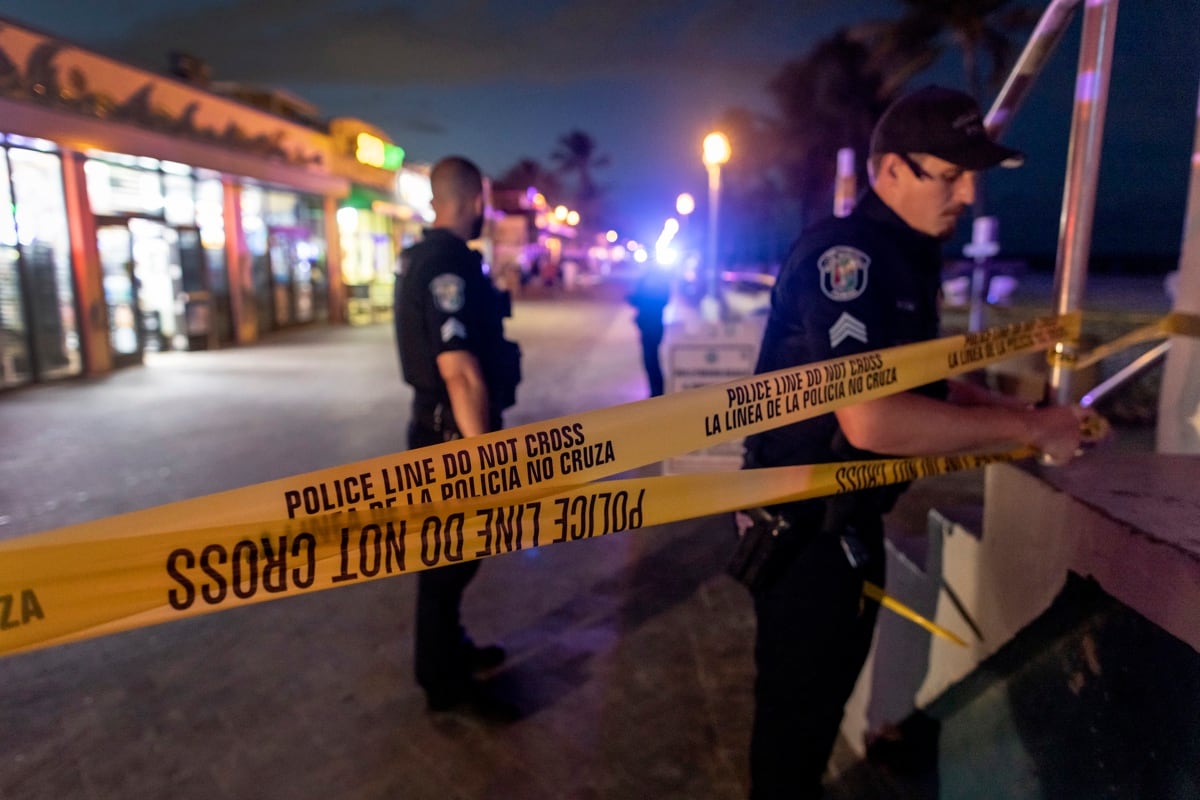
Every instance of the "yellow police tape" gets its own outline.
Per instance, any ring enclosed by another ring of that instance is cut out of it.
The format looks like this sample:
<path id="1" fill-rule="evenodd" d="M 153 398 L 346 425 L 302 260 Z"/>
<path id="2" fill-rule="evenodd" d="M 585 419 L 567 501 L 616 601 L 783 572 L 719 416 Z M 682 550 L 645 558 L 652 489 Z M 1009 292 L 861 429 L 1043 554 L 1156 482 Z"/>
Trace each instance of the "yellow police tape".
<path id="1" fill-rule="evenodd" d="M 929 620 L 893 598 L 884 592 L 882 588 L 868 581 L 864 581 L 862 594 L 868 598 L 877 602 L 888 609 L 934 634 L 950 641 L 960 646 L 967 647 L 967 642 L 949 630 Z"/>
<path id="2" fill-rule="evenodd" d="M 882 460 L 716 474 L 596 481 L 642 465 L 935 381 L 1077 336 L 1081 319 L 1075 314 L 1016 323 L 993 329 L 816 363 L 615 407 L 579 413 L 476 437 L 350 464 L 0 542 L 0 654 L 15 653 L 190 616 L 560 542 L 589 538 L 752 506 L 843 492 L 1031 455 L 1029 449 L 996 454 Z"/>
<path id="3" fill-rule="evenodd" d="M 1200 316 L 1180 313 L 1172 313 L 1152 323 L 1138 328 L 1092 350 L 1076 359 L 1073 369 L 1083 369 L 1133 345 L 1162 338 L 1171 335 L 1181 335 L 1195 338 L 1200 337 Z"/>

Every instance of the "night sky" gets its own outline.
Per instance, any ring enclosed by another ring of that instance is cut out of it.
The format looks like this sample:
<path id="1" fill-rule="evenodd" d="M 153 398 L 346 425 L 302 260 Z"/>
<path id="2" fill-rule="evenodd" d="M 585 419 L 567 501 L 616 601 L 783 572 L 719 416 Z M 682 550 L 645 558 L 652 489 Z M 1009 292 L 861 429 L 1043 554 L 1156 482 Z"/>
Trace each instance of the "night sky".
<path id="1" fill-rule="evenodd" d="M 140 0 L 0 0 L 0 15 L 131 63 L 162 72 L 170 49 L 184 50 L 209 61 L 215 79 L 282 87 L 317 105 L 325 116 L 356 116 L 386 130 L 414 161 L 432 161 L 448 153 L 466 154 L 495 176 L 524 156 L 548 163 L 557 138 L 575 127 L 589 133 L 613 162 L 597 178 L 638 224 L 626 233 L 650 240 L 682 190 L 702 194 L 705 178 L 698 145 L 721 112 L 736 105 L 771 112 L 765 84 L 784 62 L 805 55 L 814 43 L 845 24 L 898 16 L 902 4 L 885 0 L 618 0 L 582 2 L 451 0 L 447 2 L 399 3 L 376 0 L 216 0 L 147 4 Z M 1177 254 L 1181 236 L 1200 79 L 1200 4 L 1192 0 L 1125 0 L 1120 9 L 1093 250 L 1096 256 Z M 1001 241 L 1007 253 L 1052 255 L 1056 246 L 1082 9 L 1005 139 L 1028 152 L 1027 166 L 989 177 L 988 208 L 1000 218 Z M 954 54 L 914 81 L 962 84 Z"/>

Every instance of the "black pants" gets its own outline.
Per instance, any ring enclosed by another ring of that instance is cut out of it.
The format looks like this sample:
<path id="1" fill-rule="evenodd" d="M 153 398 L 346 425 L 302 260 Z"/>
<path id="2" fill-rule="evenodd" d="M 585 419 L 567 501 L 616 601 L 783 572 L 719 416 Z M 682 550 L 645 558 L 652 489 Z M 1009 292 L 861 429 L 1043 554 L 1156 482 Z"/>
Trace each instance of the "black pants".
<path id="1" fill-rule="evenodd" d="M 819 798 L 822 792 L 821 779 L 836 739 L 845 706 L 868 654 L 877 613 L 877 604 L 861 597 L 863 578 L 883 587 L 885 566 L 882 539 L 882 520 L 878 516 L 855 520 L 855 526 L 871 557 L 862 571 L 851 567 L 837 534 L 816 533 L 793 557 L 774 582 L 754 595 L 757 622 L 755 708 L 751 745 L 752 800 Z M 803 527 L 793 531 L 805 536 Z"/>
<path id="2" fill-rule="evenodd" d="M 462 595 L 479 568 L 479 560 L 418 572 L 418 579 L 414 650 L 416 681 L 429 694 L 445 697 L 462 691 L 470 679 L 470 668 L 466 655 L 470 644 L 460 620 L 460 606 Z M 415 422 L 409 429 L 409 447 L 413 449 L 440 443 L 445 439 L 444 433 Z"/>
<path id="3" fill-rule="evenodd" d="M 664 392 L 664 378 L 660 363 L 659 350 L 664 334 L 664 329 L 662 325 L 639 325 L 644 369 L 646 373 L 651 397 L 661 396 Z"/>

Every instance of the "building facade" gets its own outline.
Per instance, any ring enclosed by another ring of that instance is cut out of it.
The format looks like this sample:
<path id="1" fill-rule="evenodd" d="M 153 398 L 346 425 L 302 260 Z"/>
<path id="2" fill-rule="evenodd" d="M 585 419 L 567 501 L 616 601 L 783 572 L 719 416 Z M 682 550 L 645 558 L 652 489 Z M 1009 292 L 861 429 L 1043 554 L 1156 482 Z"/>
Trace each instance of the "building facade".
<path id="1" fill-rule="evenodd" d="M 151 73 L 0 19 L 0 389 L 64 377 L 99 374 L 140 361 L 149 350 L 212 348 L 252 342 L 267 332 L 302 324 L 347 321 L 363 285 L 373 308 L 389 297 L 396 250 L 419 222 L 395 196 L 402 153 L 379 131 L 355 119 L 318 123 L 308 115 L 259 109 L 226 87 L 223 95 L 198 82 Z"/>

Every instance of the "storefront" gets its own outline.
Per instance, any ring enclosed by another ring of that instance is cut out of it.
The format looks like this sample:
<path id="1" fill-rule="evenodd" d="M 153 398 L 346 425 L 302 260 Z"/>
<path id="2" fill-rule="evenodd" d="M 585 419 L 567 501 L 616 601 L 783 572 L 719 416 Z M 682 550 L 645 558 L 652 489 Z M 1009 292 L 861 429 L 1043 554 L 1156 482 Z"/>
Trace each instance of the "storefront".
<path id="1" fill-rule="evenodd" d="M 347 319 L 352 324 L 367 324 L 387 321 L 392 318 L 393 291 L 399 251 L 419 234 L 421 221 L 401 197 L 402 176 L 414 171 L 403 167 L 404 150 L 390 142 L 381 131 L 360 120 L 341 118 L 330 123 L 333 147 L 332 172 L 351 181 L 351 192 L 338 204 L 337 223 L 342 261 L 342 275 L 347 295 Z"/>
<path id="2" fill-rule="evenodd" d="M 145 351 L 202 349 L 234 341 L 224 257 L 223 185 L 218 174 L 179 163 L 118 153 L 90 152 L 84 166 L 88 200 L 94 221 L 112 358 L 116 365 L 139 362 Z"/>
<path id="3" fill-rule="evenodd" d="M 347 287 L 348 307 L 348 319 L 351 324 L 366 324 L 390 319 L 397 247 L 397 221 L 391 214 L 376 210 L 375 204 L 380 203 L 377 194 L 355 186 L 349 196 L 338 209 L 337 218 L 342 256 L 342 274 Z"/>
<path id="4" fill-rule="evenodd" d="M 70 375 L 101 374 L 119 366 L 142 362 L 145 352 L 201 349 L 253 342 L 261 333 L 308 323 L 346 320 L 335 213 L 351 182 L 331 173 L 330 135 L 318 126 L 292 121 L 208 91 L 206 86 L 150 73 L 8 23 L 0 29 L 0 59 L 11 66 L 11 80 L 0 83 L 0 389 Z"/>
<path id="5" fill-rule="evenodd" d="M 321 198 L 289 191 L 246 185 L 241 190 L 241 219 L 246 248 L 250 256 L 259 331 L 263 333 L 315 321 L 326 321 L 329 317 L 329 289 L 323 203 Z"/>
<path id="6" fill-rule="evenodd" d="M 3 147 L 0 156 L 0 388 L 81 374 L 83 367 L 79 336 L 77 294 L 71 266 L 71 251 L 65 207 L 61 157 L 52 142 L 9 134 L 0 134 Z"/>

